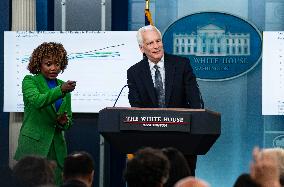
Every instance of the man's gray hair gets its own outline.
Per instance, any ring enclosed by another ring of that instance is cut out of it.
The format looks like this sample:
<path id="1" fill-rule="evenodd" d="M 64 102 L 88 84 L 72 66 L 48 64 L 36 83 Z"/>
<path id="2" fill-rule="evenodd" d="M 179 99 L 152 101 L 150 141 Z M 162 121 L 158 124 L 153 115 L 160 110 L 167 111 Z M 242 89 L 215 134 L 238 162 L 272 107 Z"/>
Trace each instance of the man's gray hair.
<path id="1" fill-rule="evenodd" d="M 148 26 L 144 26 L 139 29 L 136 36 L 137 37 L 137 41 L 140 47 L 142 45 L 143 41 L 142 33 L 146 31 L 154 31 L 154 30 L 158 32 L 161 38 L 162 38 L 161 32 L 154 26 L 152 25 L 146 25 Z"/>

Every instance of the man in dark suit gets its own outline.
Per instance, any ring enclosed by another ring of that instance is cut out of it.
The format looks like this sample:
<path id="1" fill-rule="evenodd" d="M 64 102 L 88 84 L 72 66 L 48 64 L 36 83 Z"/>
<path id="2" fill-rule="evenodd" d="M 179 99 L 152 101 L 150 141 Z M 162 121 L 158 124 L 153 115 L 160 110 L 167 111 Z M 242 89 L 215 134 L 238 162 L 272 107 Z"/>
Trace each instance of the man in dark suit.
<path id="1" fill-rule="evenodd" d="M 156 108 L 154 107 L 165 108 L 203 108 L 203 102 L 196 79 L 189 61 L 189 59 L 164 53 L 162 38 L 160 31 L 155 26 L 148 25 L 139 29 L 137 33 L 137 40 L 141 51 L 144 57 L 141 61 L 129 68 L 127 72 L 127 80 L 129 87 L 129 91 L 128 98 L 131 106 L 135 107 Z M 188 161 L 193 174 L 195 173 L 196 159 L 196 155 L 185 155 Z"/>

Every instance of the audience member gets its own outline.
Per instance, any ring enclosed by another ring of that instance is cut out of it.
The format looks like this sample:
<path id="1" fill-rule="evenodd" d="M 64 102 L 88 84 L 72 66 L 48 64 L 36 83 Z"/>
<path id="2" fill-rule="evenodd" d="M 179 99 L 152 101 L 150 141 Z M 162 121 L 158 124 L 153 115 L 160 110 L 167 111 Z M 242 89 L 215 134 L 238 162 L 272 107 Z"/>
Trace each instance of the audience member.
<path id="1" fill-rule="evenodd" d="M 75 186 L 79 186 L 79 183 L 82 182 L 88 187 L 91 187 L 92 185 L 94 174 L 94 163 L 92 157 L 89 153 L 82 151 L 80 152 L 75 152 L 67 156 L 64 161 L 63 173 L 63 177 L 64 185 L 62 186 L 69 186 L 73 185 Z M 76 182 L 73 181 L 81 181 L 76 183 Z"/>
<path id="2" fill-rule="evenodd" d="M 280 173 L 280 182 L 281 186 L 284 186 L 284 149 L 282 148 L 267 148 L 262 150 L 266 154 L 271 154 L 276 156 L 278 164 L 277 163 Z"/>
<path id="3" fill-rule="evenodd" d="M 250 174 L 252 179 L 262 187 L 280 187 L 280 171 L 278 165 L 277 157 L 273 154 L 269 154 L 263 151 L 256 147 L 253 151 L 253 160 L 254 160 L 251 165 L 251 170 Z"/>
<path id="4" fill-rule="evenodd" d="M 233 186 L 234 187 L 261 187 L 253 180 L 252 180 L 251 176 L 247 173 L 243 173 L 245 174 L 242 174 L 238 177 Z"/>
<path id="5" fill-rule="evenodd" d="M 200 179 L 190 176 L 191 177 L 187 177 L 178 181 L 174 186 L 175 187 L 209 187 L 210 185 L 206 182 Z"/>
<path id="6" fill-rule="evenodd" d="M 73 180 L 72 179 L 64 181 L 62 185 L 60 186 L 63 187 L 87 187 L 87 185 L 85 183 L 78 180 Z"/>
<path id="7" fill-rule="evenodd" d="M 126 166 L 124 173 L 124 176 L 127 183 L 128 187 L 163 187 L 163 186 L 166 182 L 168 178 L 169 172 L 169 162 L 167 158 L 160 149 L 155 149 L 148 147 L 147 147 L 137 151 L 132 159 L 128 160 Z"/>
<path id="8" fill-rule="evenodd" d="M 162 149 L 162 151 L 167 157 L 170 163 L 169 177 L 164 187 L 171 187 L 179 180 L 183 178 L 187 177 L 191 175 L 191 171 L 190 170 L 187 162 L 184 156 L 180 151 L 175 148 L 171 147 L 166 148 Z"/>
<path id="9" fill-rule="evenodd" d="M 54 172 L 56 165 L 55 161 L 50 161 L 45 158 L 37 156 L 26 156 L 19 160 L 12 170 L 14 176 L 19 183 L 25 185 L 23 186 L 35 187 L 47 185 L 50 186 L 55 186 L 54 183 Z"/>

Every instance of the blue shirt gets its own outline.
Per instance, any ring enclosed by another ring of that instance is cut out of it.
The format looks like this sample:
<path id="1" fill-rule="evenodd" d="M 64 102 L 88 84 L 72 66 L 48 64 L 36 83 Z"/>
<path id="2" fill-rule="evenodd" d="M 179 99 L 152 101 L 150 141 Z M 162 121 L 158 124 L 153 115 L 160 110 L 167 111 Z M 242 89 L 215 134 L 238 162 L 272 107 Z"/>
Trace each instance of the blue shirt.
<path id="1" fill-rule="evenodd" d="M 57 81 L 54 79 L 46 79 L 48 85 L 50 89 L 55 88 L 57 85 Z M 58 111 L 60 106 L 61 106 L 63 100 L 62 99 L 61 97 L 60 99 L 56 100 L 55 105 L 56 111 Z"/>

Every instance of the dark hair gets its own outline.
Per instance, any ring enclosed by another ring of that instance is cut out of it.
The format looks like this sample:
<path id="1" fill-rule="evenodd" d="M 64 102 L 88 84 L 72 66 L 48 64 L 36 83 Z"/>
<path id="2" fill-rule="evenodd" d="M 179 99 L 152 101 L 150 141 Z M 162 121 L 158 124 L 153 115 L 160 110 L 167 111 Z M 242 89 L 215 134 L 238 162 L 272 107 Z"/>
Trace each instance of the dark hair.
<path id="1" fill-rule="evenodd" d="M 64 183 L 59 187 L 86 187 L 88 186 L 84 183 L 78 180 L 66 180 L 68 181 L 64 181 Z"/>
<path id="2" fill-rule="evenodd" d="M 34 50 L 30 58 L 30 61 L 27 68 L 32 74 L 37 74 L 41 71 L 40 70 L 41 63 L 43 59 L 44 58 L 52 56 L 53 60 L 54 60 L 59 63 L 60 63 L 62 72 L 65 70 L 68 64 L 67 53 L 62 44 L 53 42 L 48 42 L 50 43 L 45 42 L 41 44 L 35 49 Z"/>
<path id="3" fill-rule="evenodd" d="M 284 175 L 280 173 L 280 185 L 283 186 L 284 186 Z"/>
<path id="4" fill-rule="evenodd" d="M 191 171 L 190 170 L 187 162 L 183 154 L 177 149 L 172 147 L 170 147 L 162 149 L 163 152 L 167 157 L 170 163 L 169 179 L 168 180 L 164 186 L 165 187 L 171 187 L 179 180 L 183 178 L 191 175 Z"/>
<path id="5" fill-rule="evenodd" d="M 86 176 L 90 174 L 94 171 L 94 163 L 92 157 L 89 153 L 82 151 L 80 152 L 75 152 L 67 156 L 64 161 L 63 172 L 64 178 L 68 180 L 69 178 L 73 178 L 79 176 Z"/>
<path id="6" fill-rule="evenodd" d="M 243 174 L 241 174 L 236 180 L 233 186 L 234 187 L 260 187 L 260 185 L 259 185 L 255 182 L 253 180 L 250 176 L 249 174 L 245 173 Z"/>
<path id="7" fill-rule="evenodd" d="M 126 167 L 124 173 L 124 177 L 127 182 L 128 186 L 129 187 L 155 187 L 159 184 L 161 183 L 165 183 L 168 177 L 169 171 L 169 162 L 165 155 L 163 154 L 161 150 L 148 147 L 147 148 L 141 149 L 139 150 L 135 153 L 133 158 L 127 161 Z"/>
<path id="8" fill-rule="evenodd" d="M 26 156 L 19 160 L 17 164 L 14 166 L 13 170 L 13 174 L 16 179 L 27 186 L 33 187 L 41 185 L 52 184 L 53 186 L 54 182 L 54 167 L 51 162 L 52 161 L 49 161 L 45 158 L 37 156 Z"/>

